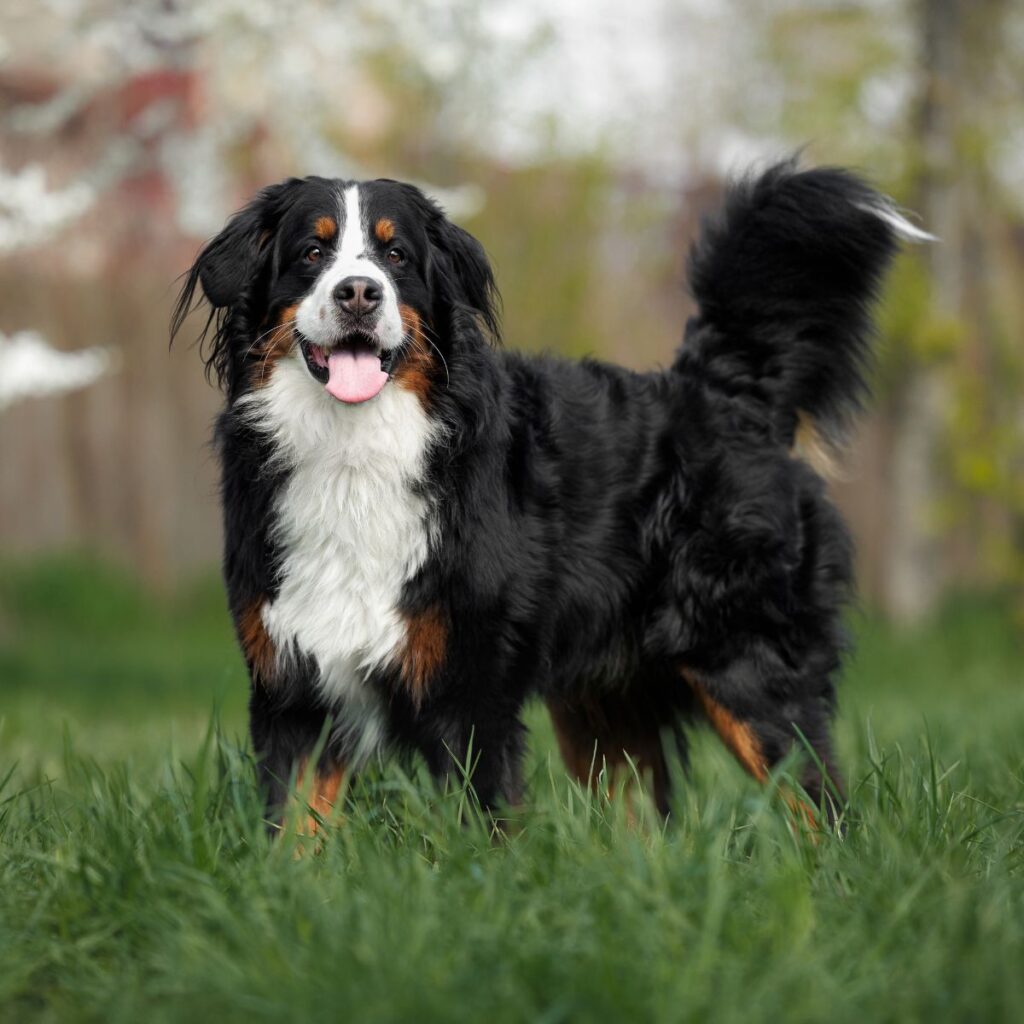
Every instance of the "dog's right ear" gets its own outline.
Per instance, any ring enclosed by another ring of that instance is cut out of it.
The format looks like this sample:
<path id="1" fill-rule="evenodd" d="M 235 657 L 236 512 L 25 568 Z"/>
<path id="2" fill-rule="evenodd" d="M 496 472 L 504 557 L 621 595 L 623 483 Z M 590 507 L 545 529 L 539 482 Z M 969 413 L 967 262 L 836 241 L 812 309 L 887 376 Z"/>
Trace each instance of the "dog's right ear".
<path id="1" fill-rule="evenodd" d="M 187 273 L 173 310 L 171 322 L 171 341 L 179 333 L 187 317 L 197 305 L 197 290 L 201 288 L 201 292 L 210 306 L 210 314 L 200 334 L 201 347 L 213 328 L 209 352 L 203 352 L 208 374 L 215 374 L 220 385 L 225 386 L 230 360 L 224 329 L 228 315 L 268 268 L 273 239 L 281 218 L 296 194 L 302 179 L 289 179 L 263 189 L 241 210 L 234 215 L 222 231 L 204 247 Z"/>

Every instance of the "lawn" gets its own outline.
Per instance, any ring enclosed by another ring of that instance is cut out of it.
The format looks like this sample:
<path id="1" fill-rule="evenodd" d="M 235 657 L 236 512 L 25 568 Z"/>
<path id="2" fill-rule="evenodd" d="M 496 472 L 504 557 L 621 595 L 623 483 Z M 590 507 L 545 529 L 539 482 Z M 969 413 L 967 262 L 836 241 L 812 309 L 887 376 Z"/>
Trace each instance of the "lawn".
<path id="1" fill-rule="evenodd" d="M 752 784 L 710 738 L 700 733 L 669 824 L 642 813 L 632 822 L 621 802 L 594 798 L 566 780 L 540 709 L 531 709 L 530 799 L 505 838 L 495 842 L 465 789 L 437 792 L 420 773 L 374 768 L 347 796 L 344 823 L 330 830 L 319 853 L 294 836 L 271 844 L 262 829 L 244 737 L 245 680 L 215 579 L 157 600 L 119 572 L 78 558 L 0 567 L 0 1016 L 0 1021 L 507 1021 L 817 1021 L 1020 1020 L 1024 997 L 1024 656 L 1009 616 L 997 600 L 960 600 L 915 634 L 896 634 L 863 614 L 851 619 L 860 642 L 842 689 L 839 746 L 852 791 L 847 835 L 811 837 L 790 827 L 782 800 Z"/>

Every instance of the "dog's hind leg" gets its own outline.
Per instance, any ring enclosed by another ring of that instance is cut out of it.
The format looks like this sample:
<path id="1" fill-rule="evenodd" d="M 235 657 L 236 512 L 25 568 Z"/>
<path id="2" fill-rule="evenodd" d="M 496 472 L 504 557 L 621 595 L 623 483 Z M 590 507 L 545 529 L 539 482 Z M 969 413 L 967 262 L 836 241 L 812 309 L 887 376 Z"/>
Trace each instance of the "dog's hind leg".
<path id="1" fill-rule="evenodd" d="M 420 750 L 432 775 L 443 786 L 470 783 L 480 809 L 501 828 L 506 815 L 521 805 L 523 792 L 522 761 L 525 744 L 525 731 L 515 707 L 504 708 L 500 713 L 493 707 L 486 711 L 476 707 L 475 713 L 456 718 L 444 713 L 436 718 L 424 716 L 420 720 L 420 734 L 430 739 L 421 742 Z"/>
<path id="2" fill-rule="evenodd" d="M 562 757 L 569 772 L 580 782 L 596 790 L 602 770 L 610 793 L 618 783 L 628 787 L 636 774 L 649 783 L 656 808 L 664 816 L 670 811 L 671 778 L 665 747 L 673 744 L 685 761 L 685 738 L 679 722 L 683 712 L 678 702 L 662 701 L 648 689 L 633 688 L 627 694 L 604 693 L 581 697 L 549 697 L 547 704 Z"/>
<path id="3" fill-rule="evenodd" d="M 771 770 L 794 750 L 801 751 L 798 779 L 810 802 L 789 793 L 786 798 L 792 809 L 812 824 L 817 822 L 822 808 L 828 823 L 834 823 L 842 796 L 842 783 L 835 767 L 830 732 L 832 713 L 832 699 L 827 693 L 775 699 L 751 683 L 755 670 L 752 662 L 740 662 L 721 672 L 709 673 L 684 669 L 683 674 L 711 726 L 743 767 L 757 780 L 766 781 Z"/>

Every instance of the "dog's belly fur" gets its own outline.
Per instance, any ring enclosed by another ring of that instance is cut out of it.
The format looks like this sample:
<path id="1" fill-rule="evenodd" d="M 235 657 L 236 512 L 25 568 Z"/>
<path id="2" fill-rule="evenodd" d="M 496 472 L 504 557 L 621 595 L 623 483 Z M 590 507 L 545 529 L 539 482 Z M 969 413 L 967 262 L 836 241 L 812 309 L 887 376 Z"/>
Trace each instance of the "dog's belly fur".
<path id="1" fill-rule="evenodd" d="M 370 755 L 386 736 L 381 694 L 367 682 L 370 674 L 395 660 L 405 637 L 398 606 L 403 588 L 425 562 L 430 545 L 430 508 L 417 487 L 435 429 L 415 395 L 389 385 L 375 402 L 345 407 L 320 390 L 310 388 L 307 372 L 294 357 L 282 360 L 268 385 L 247 399 L 247 418 L 273 440 L 274 458 L 287 472 L 287 479 L 275 503 L 274 541 L 278 552 L 276 596 L 264 605 L 262 619 L 277 655 L 280 670 L 286 673 L 296 654 L 314 658 L 319 671 L 315 683 L 326 703 L 336 711 L 335 719 L 356 762 Z"/>

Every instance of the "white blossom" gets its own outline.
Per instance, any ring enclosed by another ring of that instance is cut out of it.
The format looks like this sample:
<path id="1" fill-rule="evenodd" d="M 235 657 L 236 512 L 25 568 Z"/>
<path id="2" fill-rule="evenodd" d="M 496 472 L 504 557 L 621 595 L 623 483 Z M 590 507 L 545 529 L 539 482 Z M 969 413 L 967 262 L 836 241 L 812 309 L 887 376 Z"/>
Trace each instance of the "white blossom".
<path id="1" fill-rule="evenodd" d="M 96 200 L 96 193 L 89 185 L 79 182 L 59 190 L 50 190 L 47 186 L 45 169 L 37 164 L 32 164 L 19 171 L 12 172 L 0 167 L 0 254 L 13 251 L 24 246 L 37 245 L 56 234 L 61 228 L 84 214 Z"/>
<path id="2" fill-rule="evenodd" d="M 119 353 L 111 348 L 94 347 L 71 352 L 60 351 L 50 346 L 37 331 L 21 331 L 9 336 L 0 334 L 0 411 L 22 399 L 56 394 L 86 387 L 119 367 Z"/>

